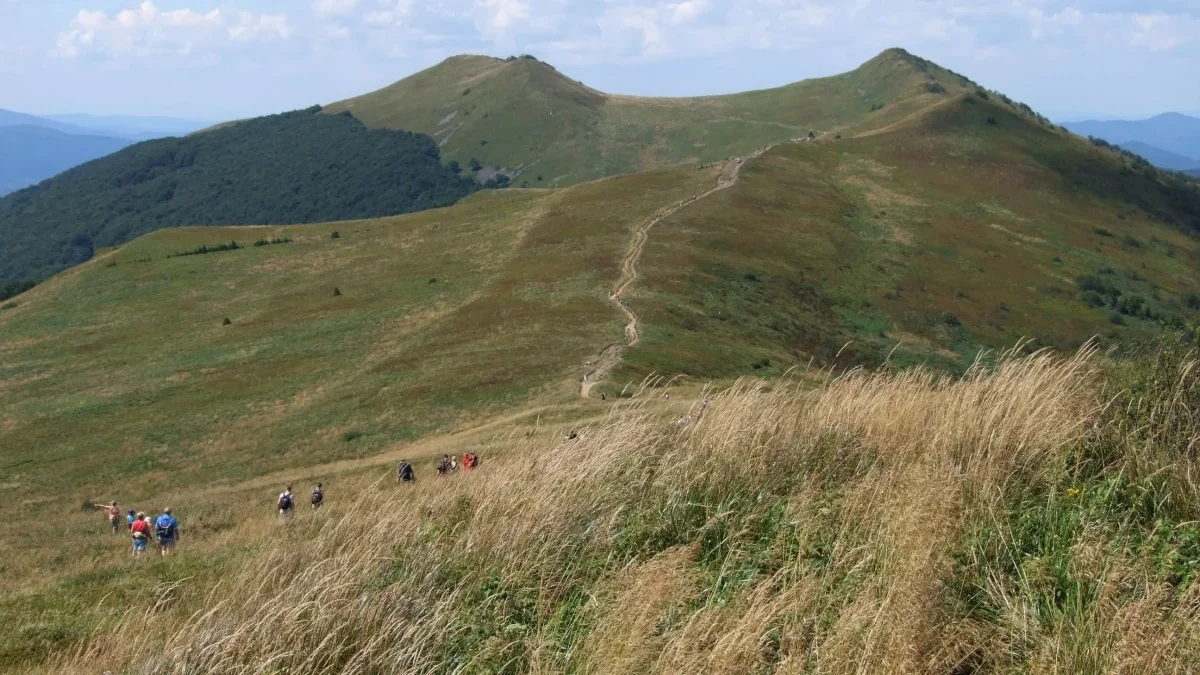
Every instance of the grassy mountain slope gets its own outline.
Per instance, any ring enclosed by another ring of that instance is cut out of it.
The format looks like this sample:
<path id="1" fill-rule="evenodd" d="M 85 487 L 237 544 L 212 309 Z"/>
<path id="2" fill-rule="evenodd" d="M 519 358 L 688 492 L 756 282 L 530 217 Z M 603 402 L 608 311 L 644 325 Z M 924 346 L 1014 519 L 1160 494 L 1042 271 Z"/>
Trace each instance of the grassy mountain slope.
<path id="1" fill-rule="evenodd" d="M 301 227 L 189 227 L 156 231 L 49 280 L 0 308 L 0 493 L 14 511 L 0 526 L 0 542 L 24 555 L 0 558 L 0 666 L 43 657 L 97 628 L 109 632 L 126 609 L 161 601 L 159 636 L 179 629 L 178 646 L 202 644 L 186 623 L 215 581 L 249 559 L 248 575 L 286 560 L 296 563 L 262 587 L 313 598 L 290 570 L 338 570 L 334 607 L 353 607 L 360 588 L 427 589 L 438 602 L 451 586 L 467 594 L 437 606 L 463 612 L 443 643 L 409 642 L 421 663 L 460 663 L 468 655 L 521 672 L 538 644 L 583 657 L 614 641 L 580 644 L 594 625 L 574 612 L 613 597 L 597 581 L 673 549 L 686 589 L 642 622 L 674 641 L 672 616 L 727 606 L 734 622 L 757 597 L 775 597 L 777 561 L 798 559 L 788 522 L 863 523 L 852 496 L 887 494 L 892 478 L 911 488 L 896 495 L 963 494 L 957 475 L 935 474 L 944 492 L 907 483 L 932 464 L 883 461 L 872 443 L 898 441 L 893 460 L 916 456 L 941 442 L 947 467 L 964 467 L 955 451 L 990 437 L 986 409 L 960 410 L 948 427 L 920 422 L 969 400 L 915 375 L 893 400 L 924 401 L 916 416 L 894 407 L 855 428 L 814 425 L 774 446 L 759 442 L 802 413 L 789 406 L 777 417 L 755 417 L 775 404 L 738 398 L 720 428 L 734 431 L 711 461 L 679 461 L 719 442 L 654 440 L 659 411 L 672 422 L 687 414 L 686 395 L 648 400 L 577 461 L 557 444 L 564 431 L 607 413 L 623 386 L 651 372 L 708 379 L 777 374 L 791 365 L 925 362 L 959 372 L 982 346 L 1007 347 L 1023 336 L 1068 349 L 1099 333 L 1105 344 L 1148 336 L 1161 324 L 1195 320 L 1200 303 L 1200 204 L 1194 187 L 1050 126 L 1017 106 L 971 89 L 971 94 L 923 92 L 810 143 L 784 144 L 745 164 L 740 181 L 655 222 L 625 298 L 640 317 L 642 343 L 624 352 L 625 365 L 589 399 L 579 397 L 580 378 L 603 350 L 621 341 L 624 317 L 608 298 L 636 230 L 657 214 L 711 188 L 727 166 L 654 171 L 582 183 L 566 189 L 481 192 L 448 208 L 397 217 Z M 404 456 L 421 461 L 476 447 L 494 449 L 511 481 L 466 494 L 440 487 L 420 488 L 435 512 L 380 497 L 379 472 Z M 176 507 L 189 537 L 179 555 L 166 563 L 124 562 L 125 538 L 102 535 L 101 516 L 73 506 L 112 498 L 139 508 Z M 1069 436 L 1032 436 L 979 457 L 1047 448 L 1046 480 L 1008 501 L 1014 515 L 1044 504 L 1080 475 L 1063 469 L 1064 447 L 1101 452 L 1074 434 L 1095 409 L 1091 378 L 1052 402 L 1066 406 L 1046 424 Z M 279 527 L 265 519 L 282 484 L 325 479 L 337 509 L 356 493 L 397 520 L 375 521 L 354 509 L 342 526 Z M 1025 539 L 951 575 L 966 604 L 977 601 L 995 571 L 1031 552 L 1066 556 L 1065 542 L 1047 553 Z M 878 616 L 871 597 L 846 590 L 850 606 L 818 604 L 846 621 L 846 653 L 861 653 L 853 617 Z M 361 627 L 336 613 L 284 632 L 296 645 L 322 653 L 308 638 Z M 343 545 L 346 529 L 371 546 L 344 549 L 368 570 L 340 558 L 312 568 L 280 539 L 313 544 L 314 561 Z M 963 516 L 950 536 L 921 538 L 963 547 L 933 551 L 955 561 L 973 555 L 977 521 Z M 907 510 L 899 521 L 879 520 L 885 557 L 927 513 Z M 792 480 L 857 479 L 878 469 L 891 478 L 819 495 Z M 1061 513 L 1039 508 L 1031 521 L 1001 519 L 995 542 Z M 491 523 L 530 525 L 464 539 L 478 507 Z M 423 555 L 471 549 L 482 554 L 426 571 Z M 698 471 L 697 481 L 641 482 L 661 467 Z M 274 652 L 267 635 L 250 631 L 246 663 Z M 811 532 L 813 560 L 825 560 L 836 532 Z M 1035 366 L 1027 393 L 1068 381 Z M 747 448 L 794 462 L 777 471 L 769 462 L 739 462 Z M 259 597 L 215 615 L 249 623 Z M 809 499 L 833 519 L 783 517 Z M 183 257 L 167 256 L 232 240 L 245 248 Z M 708 644 L 703 622 L 721 618 L 701 612 L 686 644 Z M 682 672 L 703 672 L 701 657 L 679 650 Z M 1015 412 L 1007 432 L 1022 434 L 1037 417 Z M 706 466 L 754 469 L 739 484 Z M 1040 410 L 1005 398 L 1017 389 L 1001 387 L 1000 410 Z M 747 630 L 759 656 L 771 622 Z M 1053 602 L 1041 625 L 1052 648 L 1056 629 Z M 741 508 L 755 529 L 717 516 Z M 127 658 L 124 647 L 99 641 L 106 657 Z M 877 413 L 870 395 L 845 409 Z M 397 539 L 361 536 L 376 523 Z M 386 602 L 378 616 L 410 617 Z M 396 585 L 406 570 L 433 574 Z M 923 62 L 888 62 L 903 74 Z M 849 419 L 839 409 L 810 421 Z M 844 577 L 804 577 L 820 587 Z M 1013 636 L 998 629 L 988 649 Z M 623 614 L 604 619 L 618 633 Z"/>
<path id="2" fill-rule="evenodd" d="M 255 119 L 210 133 L 144 142 L 76 168 L 47 181 L 0 199 L 0 282 L 42 278 L 92 257 L 95 249 L 121 244 L 148 231 L 183 225 L 300 223 L 396 214 L 449 204 L 471 192 L 475 185 L 440 164 L 437 146 L 427 137 L 406 132 L 369 130 L 348 116 L 316 115 L 312 109 Z"/>
<path id="3" fill-rule="evenodd" d="M 0 196 L 39 182 L 80 164 L 109 154 L 129 145 L 130 141 L 110 136 L 96 135 L 74 135 L 43 127 L 31 126 L 0 126 Z"/>
<path id="4" fill-rule="evenodd" d="M 285 470 L 385 453 L 414 439 L 449 430 L 525 405 L 579 403 L 577 381 L 589 356 L 621 334 L 621 318 L 605 300 L 629 236 L 629 224 L 713 181 L 713 169 L 616 178 L 561 191 L 484 191 L 450 208 L 394 218 L 297 227 L 176 228 L 157 231 L 37 286 L 0 311 L 0 490 L 21 513 L 0 526 L 0 540 L 26 554 L 0 559 L 0 575 L 11 589 L 86 572 L 113 556 L 115 540 L 93 537 L 93 518 L 76 510 L 78 503 L 111 498 L 144 508 L 170 500 L 190 522 L 193 542 L 214 536 L 244 519 L 242 514 L 207 511 L 212 489 Z M 170 254 L 232 240 L 246 248 L 180 258 Z M 72 602 L 87 608 L 108 590 L 103 580 Z M 19 524 L 33 520 L 55 528 L 56 538 Z M 291 242 L 251 247 L 259 239 L 292 238 Z M 11 634 L 0 637 L 0 654 L 14 648 Z"/>
<path id="5" fill-rule="evenodd" d="M 1190 672 L 1200 668 L 1200 613 L 1195 604 L 1200 499 L 1194 479 L 1200 389 L 1185 345 L 1124 363 L 1104 375 L 1094 352 L 1063 361 L 1046 355 L 1006 361 L 957 381 L 939 380 L 927 372 L 853 373 L 806 392 L 782 384 L 765 393 L 750 385 L 675 412 L 681 421 L 639 408 L 607 415 L 569 441 L 556 434 L 511 435 L 480 470 L 405 486 L 367 485 L 319 512 L 255 529 L 266 544 L 204 596 L 195 577 L 158 588 L 77 656 L 66 655 L 45 671 L 304 673 L 737 673 Z M 147 564 L 140 574 L 156 574 L 167 565 Z"/>
<path id="6" fill-rule="evenodd" d="M 1095 147 L 1000 102 L 972 96 L 952 100 L 890 130 L 861 137 L 781 146 L 746 166 L 742 182 L 655 227 L 642 258 L 643 278 L 626 297 L 646 322 L 643 342 L 627 355 L 626 378 L 650 372 L 687 373 L 701 378 L 778 371 L 813 358 L 826 363 L 841 351 L 844 363 L 879 363 L 890 354 L 899 363 L 930 360 L 951 367 L 964 366 L 980 347 L 1004 347 L 1023 337 L 1038 340 L 1033 344 L 1071 350 L 1090 338 L 1126 342 L 1157 330 L 1162 321 L 1177 325 L 1200 319 L 1200 191 L 1152 172 L 1141 174 L 1126 156 Z"/>
<path id="7" fill-rule="evenodd" d="M 478 56 L 458 56 L 378 91 L 326 106 L 327 113 L 348 111 L 371 127 L 405 128 L 437 137 L 445 155 L 466 165 L 470 158 L 517 173 L 514 183 L 534 186 L 565 185 L 610 175 L 689 163 L 706 163 L 749 152 L 757 147 L 808 133 L 870 128 L 891 123 L 945 96 L 964 91 L 970 82 L 901 50 L 889 50 L 847 74 L 789 84 L 779 88 L 721 96 L 685 98 L 649 98 L 604 94 L 566 77 L 549 65 L 528 57 L 505 60 Z"/>

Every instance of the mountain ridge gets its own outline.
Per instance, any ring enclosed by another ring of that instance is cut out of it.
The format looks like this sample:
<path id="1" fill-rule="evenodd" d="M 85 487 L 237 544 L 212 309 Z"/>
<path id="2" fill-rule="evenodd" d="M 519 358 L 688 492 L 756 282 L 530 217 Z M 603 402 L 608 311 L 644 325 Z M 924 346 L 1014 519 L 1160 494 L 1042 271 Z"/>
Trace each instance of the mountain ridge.
<path id="1" fill-rule="evenodd" d="M 570 78 L 534 57 L 456 56 L 378 90 L 324 106 L 326 113 L 349 112 L 370 127 L 408 128 L 437 138 L 446 156 L 464 164 L 473 159 L 505 170 L 516 184 L 563 186 L 603 176 L 719 160 L 807 133 L 866 129 L 886 125 L 943 95 L 970 91 L 975 83 L 903 50 L 888 49 L 848 73 L 790 83 L 778 87 L 730 94 L 688 97 L 649 97 L 605 93 Z"/>

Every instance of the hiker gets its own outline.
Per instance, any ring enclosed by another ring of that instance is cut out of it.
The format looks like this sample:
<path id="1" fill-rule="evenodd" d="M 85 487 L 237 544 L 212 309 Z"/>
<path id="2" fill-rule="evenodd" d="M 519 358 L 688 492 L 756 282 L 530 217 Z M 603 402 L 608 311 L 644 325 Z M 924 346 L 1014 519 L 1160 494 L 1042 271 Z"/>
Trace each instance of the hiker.
<path id="1" fill-rule="evenodd" d="M 282 517 L 290 517 L 293 515 L 294 503 L 294 498 L 292 492 L 292 486 L 289 485 L 279 496 L 277 501 L 278 515 Z"/>
<path id="2" fill-rule="evenodd" d="M 132 556 L 137 559 L 146 549 L 150 540 L 151 532 L 151 527 L 145 513 L 136 513 L 133 520 L 130 524 L 130 529 L 132 541 Z"/>
<path id="3" fill-rule="evenodd" d="M 322 483 L 318 482 L 312 492 L 311 499 L 311 504 L 314 511 L 320 508 L 323 504 L 324 495 L 323 494 Z"/>
<path id="4" fill-rule="evenodd" d="M 413 467 L 406 459 L 402 459 L 398 468 L 398 482 L 407 483 L 413 482 L 415 478 L 415 473 Z"/>
<path id="5" fill-rule="evenodd" d="M 670 398 L 670 396 L 669 392 L 664 392 L 664 400 L 669 400 Z"/>
<path id="6" fill-rule="evenodd" d="M 117 501 L 113 500 L 109 505 L 97 504 L 93 504 L 94 507 L 105 510 L 105 511 L 114 535 L 119 533 L 120 512 L 117 505 Z"/>
<path id="7" fill-rule="evenodd" d="M 602 392 L 601 397 L 602 401 L 606 401 L 607 400 L 606 393 Z"/>
<path id="8" fill-rule="evenodd" d="M 137 512 L 133 509 L 129 509 L 126 520 L 127 524 L 127 528 L 131 530 L 134 524 L 137 520 Z"/>
<path id="9" fill-rule="evenodd" d="M 179 534 L 179 529 L 178 524 L 171 514 L 171 508 L 165 507 L 162 513 L 154 523 L 156 536 L 159 544 L 161 557 L 166 557 L 174 547 Z"/>
<path id="10" fill-rule="evenodd" d="M 478 460 L 477 456 L 473 452 L 468 452 L 463 454 L 463 468 L 465 472 L 470 472 L 477 466 Z"/>
<path id="11" fill-rule="evenodd" d="M 453 473 L 457 471 L 459 467 L 459 464 L 456 457 L 450 457 L 450 466 L 449 471 Z"/>
<path id="12" fill-rule="evenodd" d="M 437 473 L 444 476 L 450 471 L 451 463 L 448 455 L 443 455 L 443 458 L 438 462 L 437 467 Z"/>

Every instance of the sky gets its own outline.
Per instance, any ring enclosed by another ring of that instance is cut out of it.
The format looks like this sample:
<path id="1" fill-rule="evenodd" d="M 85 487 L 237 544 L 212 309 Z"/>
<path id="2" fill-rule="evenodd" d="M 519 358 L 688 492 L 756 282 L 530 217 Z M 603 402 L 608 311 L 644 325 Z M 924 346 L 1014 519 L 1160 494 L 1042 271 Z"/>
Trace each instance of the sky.
<path id="1" fill-rule="evenodd" d="M 1172 110 L 1200 115 L 1200 0 L 184 0 L 0 0 L 0 107 L 37 114 L 72 113 L 163 115 L 216 121 L 269 113 L 335 101 L 376 89 L 456 54 L 532 54 L 572 77 L 606 92 L 642 95 L 700 95 L 769 87 L 850 70 L 888 47 L 897 46 L 946 66 L 1063 122 L 1086 118 L 1138 118 Z"/>

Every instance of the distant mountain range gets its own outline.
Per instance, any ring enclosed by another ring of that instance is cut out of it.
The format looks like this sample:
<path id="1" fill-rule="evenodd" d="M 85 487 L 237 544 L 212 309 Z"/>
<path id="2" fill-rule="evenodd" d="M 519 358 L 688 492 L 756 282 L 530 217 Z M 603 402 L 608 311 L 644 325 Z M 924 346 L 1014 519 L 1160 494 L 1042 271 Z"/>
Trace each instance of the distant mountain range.
<path id="1" fill-rule="evenodd" d="M 184 134 L 208 126 L 212 122 L 159 117 L 99 116 L 76 114 L 38 116 L 0 109 L 0 196 L 37 183 L 83 163 L 109 154 L 139 141 Z"/>
<path id="2" fill-rule="evenodd" d="M 1121 146 L 1144 157 L 1161 168 L 1191 172 L 1200 168 L 1200 118 L 1177 113 L 1166 113 L 1142 120 L 1119 120 L 1103 121 L 1093 120 L 1064 124 L 1069 130 L 1084 136 L 1093 136 Z"/>

